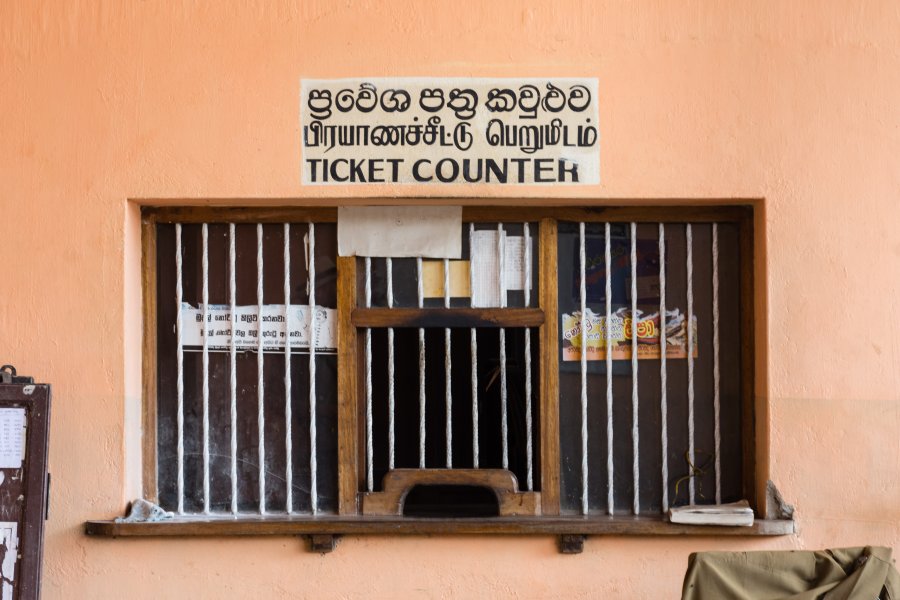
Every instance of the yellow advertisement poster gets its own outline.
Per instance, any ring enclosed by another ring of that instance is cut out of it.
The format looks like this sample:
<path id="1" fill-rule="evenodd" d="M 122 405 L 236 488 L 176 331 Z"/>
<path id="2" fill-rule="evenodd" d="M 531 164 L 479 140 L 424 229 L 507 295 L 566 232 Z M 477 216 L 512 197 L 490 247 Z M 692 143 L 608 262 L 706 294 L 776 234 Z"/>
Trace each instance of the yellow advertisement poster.
<path id="1" fill-rule="evenodd" d="M 643 315 L 638 310 L 636 328 L 629 309 L 623 307 L 611 315 L 609 336 L 612 343 L 612 360 L 630 360 L 632 356 L 632 336 L 635 328 L 637 332 L 638 359 L 659 359 L 661 355 L 660 350 L 660 322 L 659 313 Z M 687 337 L 686 318 L 679 309 L 666 311 L 666 359 L 687 359 Z M 588 361 L 606 361 L 606 343 L 607 337 L 606 316 L 595 313 L 588 308 L 584 322 Z M 581 311 L 562 314 L 562 361 L 580 361 L 583 341 Z M 697 330 L 697 319 L 695 314 L 692 320 L 694 357 L 698 357 Z"/>

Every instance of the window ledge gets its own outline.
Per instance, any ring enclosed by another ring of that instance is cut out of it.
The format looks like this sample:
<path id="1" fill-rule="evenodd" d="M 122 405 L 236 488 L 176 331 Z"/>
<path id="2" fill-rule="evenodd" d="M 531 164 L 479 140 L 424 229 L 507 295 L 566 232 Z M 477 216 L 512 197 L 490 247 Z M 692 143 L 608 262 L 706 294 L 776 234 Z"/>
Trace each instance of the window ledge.
<path id="1" fill-rule="evenodd" d="M 230 516 L 199 517 L 195 515 L 159 522 L 123 523 L 107 520 L 88 521 L 85 525 L 86 535 L 108 537 L 221 536 L 241 535 L 256 536 L 266 535 L 421 534 L 612 535 L 670 536 L 777 536 L 794 534 L 794 520 L 756 520 L 751 527 L 671 524 L 660 516 L 590 516 L 457 518 L 451 519 L 397 517 L 348 517 L 330 516 L 320 517 L 275 515 L 265 516 L 241 515 L 238 519 Z"/>

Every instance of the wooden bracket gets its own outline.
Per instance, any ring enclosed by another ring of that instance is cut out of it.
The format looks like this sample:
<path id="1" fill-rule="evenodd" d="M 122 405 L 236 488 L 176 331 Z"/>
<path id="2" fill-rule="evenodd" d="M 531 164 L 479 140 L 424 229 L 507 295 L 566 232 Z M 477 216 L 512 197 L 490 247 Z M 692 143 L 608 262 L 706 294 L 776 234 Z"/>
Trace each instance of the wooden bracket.
<path id="1" fill-rule="evenodd" d="M 325 554 L 331 553 L 336 547 L 338 535 L 330 534 L 314 534 L 308 536 L 310 544 L 310 551 Z"/>
<path id="2" fill-rule="evenodd" d="M 537 516 L 541 514 L 540 492 L 519 492 L 516 476 L 510 471 L 502 469 L 394 469 L 385 475 L 381 492 L 372 492 L 363 494 L 362 511 L 364 515 L 383 516 L 402 516 L 404 503 L 407 495 L 415 486 L 446 485 L 475 486 L 490 489 L 498 499 L 499 516 Z"/>
<path id="3" fill-rule="evenodd" d="M 559 552 L 565 554 L 579 554 L 583 552 L 584 542 L 586 538 L 586 535 L 578 534 L 564 534 L 559 536 L 558 542 Z"/>

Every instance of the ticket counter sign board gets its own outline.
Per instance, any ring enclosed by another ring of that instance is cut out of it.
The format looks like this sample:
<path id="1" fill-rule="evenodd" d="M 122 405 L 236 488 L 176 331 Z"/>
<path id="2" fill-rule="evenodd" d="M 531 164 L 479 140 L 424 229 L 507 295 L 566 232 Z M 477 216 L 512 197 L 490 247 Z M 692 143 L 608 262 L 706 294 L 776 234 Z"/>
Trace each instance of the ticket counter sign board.
<path id="1" fill-rule="evenodd" d="M 360 78 L 327 80 L 301 79 L 302 184 L 309 185 L 415 184 L 441 185 L 456 184 L 519 185 L 591 185 L 600 183 L 598 79 L 586 78 Z"/>

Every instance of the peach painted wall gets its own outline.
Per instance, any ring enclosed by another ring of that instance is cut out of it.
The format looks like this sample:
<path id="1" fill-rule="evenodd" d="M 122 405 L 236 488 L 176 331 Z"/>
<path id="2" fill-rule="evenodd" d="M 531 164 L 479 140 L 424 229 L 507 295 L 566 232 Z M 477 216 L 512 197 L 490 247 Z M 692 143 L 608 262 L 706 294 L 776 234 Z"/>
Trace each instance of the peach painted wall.
<path id="1" fill-rule="evenodd" d="M 677 597 L 688 552 L 707 549 L 811 548 L 865 543 L 900 547 L 900 65 L 900 5 L 896 2 L 707 2 L 515 1 L 98 2 L 7 0 L 0 3 L 0 358 L 54 386 L 51 458 L 54 481 L 43 578 L 47 598 L 431 597 L 436 598 Z M 139 235 L 135 199 L 160 198 L 198 203 L 210 198 L 233 204 L 315 203 L 355 195 L 451 194 L 543 197 L 550 193 L 619 204 L 629 198 L 760 198 L 760 388 L 769 408 L 771 475 L 798 511 L 800 534 L 777 539 L 589 539 L 582 556 L 559 556 L 553 538 L 459 537 L 345 538 L 332 556 L 309 555 L 298 539 L 90 540 L 80 533 L 85 519 L 118 515 L 138 488 L 136 437 L 140 384 Z M 298 97 L 300 77 L 369 76 L 595 76 L 601 87 L 602 185 L 562 189 L 304 188 L 299 185 Z"/>

